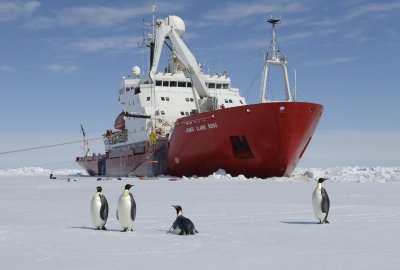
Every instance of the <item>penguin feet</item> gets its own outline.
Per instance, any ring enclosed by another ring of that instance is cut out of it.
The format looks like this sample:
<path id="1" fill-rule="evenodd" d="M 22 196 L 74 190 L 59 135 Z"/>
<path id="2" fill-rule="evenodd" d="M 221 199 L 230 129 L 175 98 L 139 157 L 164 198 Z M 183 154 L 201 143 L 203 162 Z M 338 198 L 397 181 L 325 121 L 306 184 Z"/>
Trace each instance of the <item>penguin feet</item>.
<path id="1" fill-rule="evenodd" d="M 121 232 L 127 232 L 128 228 L 124 228 Z"/>
<path id="2" fill-rule="evenodd" d="M 104 226 L 100 229 L 102 230 L 106 230 L 108 229 Z"/>

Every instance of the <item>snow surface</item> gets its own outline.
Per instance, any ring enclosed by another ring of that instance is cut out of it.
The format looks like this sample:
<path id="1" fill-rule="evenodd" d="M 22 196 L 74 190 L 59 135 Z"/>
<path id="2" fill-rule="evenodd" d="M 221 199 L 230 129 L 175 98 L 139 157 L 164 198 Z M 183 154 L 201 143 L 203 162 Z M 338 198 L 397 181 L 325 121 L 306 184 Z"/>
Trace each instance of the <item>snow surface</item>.
<path id="1" fill-rule="evenodd" d="M 171 182 L 169 177 L 161 177 L 154 181 L 128 178 L 97 181 L 95 177 L 76 176 L 80 172 L 64 170 L 53 171 L 57 179 L 52 181 L 48 177 L 49 171 L 31 168 L 0 171 L 0 255 L 1 269 L 400 269 L 399 245 L 400 239 L 400 168 L 369 167 L 298 169 L 290 178 L 252 179 L 229 176 L 221 170 L 209 177 L 185 178 Z M 136 185 L 131 189 L 137 204 L 137 216 L 133 232 L 122 233 L 115 214 L 118 198 L 127 182 Z M 316 185 L 315 178 L 322 176 L 331 178 L 323 184 L 331 198 L 330 224 L 318 225 L 312 212 L 311 195 Z M 110 214 L 106 226 L 109 231 L 95 231 L 91 223 L 90 202 L 99 184 L 110 205 Z M 176 212 L 170 205 L 180 204 L 183 208 L 183 214 L 193 221 L 200 233 L 194 236 L 179 236 L 166 233 L 175 219 Z"/>

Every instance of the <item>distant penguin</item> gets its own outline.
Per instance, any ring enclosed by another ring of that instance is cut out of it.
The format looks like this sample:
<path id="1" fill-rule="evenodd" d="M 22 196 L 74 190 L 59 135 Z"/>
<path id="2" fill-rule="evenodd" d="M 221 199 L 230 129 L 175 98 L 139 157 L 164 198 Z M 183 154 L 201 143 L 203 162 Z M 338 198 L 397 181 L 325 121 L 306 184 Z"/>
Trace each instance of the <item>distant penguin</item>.
<path id="1" fill-rule="evenodd" d="M 177 213 L 177 217 L 170 229 L 169 232 L 171 232 L 180 235 L 193 235 L 198 232 L 195 228 L 195 227 L 192 221 L 182 215 L 182 207 L 178 205 L 174 206 L 171 206 L 175 208 Z"/>
<path id="2" fill-rule="evenodd" d="M 98 230 L 107 230 L 105 226 L 108 216 L 108 203 L 105 197 L 102 193 L 102 188 L 103 187 L 99 186 L 96 188 L 97 192 L 92 199 L 91 204 L 91 215 L 93 223 L 97 231 Z"/>
<path id="3" fill-rule="evenodd" d="M 127 184 L 125 187 L 123 192 L 121 196 L 119 197 L 117 209 L 117 218 L 119 221 L 123 229 L 122 231 L 124 232 L 129 231 L 127 230 L 132 231 L 132 229 L 136 214 L 136 204 L 134 199 L 132 195 L 129 191 L 130 188 L 135 185 Z"/>
<path id="4" fill-rule="evenodd" d="M 328 195 L 326 191 L 322 186 L 322 183 L 326 180 L 328 179 L 325 178 L 319 178 L 318 181 L 317 186 L 313 193 L 312 198 L 313 207 L 315 216 L 319 221 L 320 224 L 326 223 L 330 222 L 327 220 L 329 212 L 330 205 L 330 201 Z"/>

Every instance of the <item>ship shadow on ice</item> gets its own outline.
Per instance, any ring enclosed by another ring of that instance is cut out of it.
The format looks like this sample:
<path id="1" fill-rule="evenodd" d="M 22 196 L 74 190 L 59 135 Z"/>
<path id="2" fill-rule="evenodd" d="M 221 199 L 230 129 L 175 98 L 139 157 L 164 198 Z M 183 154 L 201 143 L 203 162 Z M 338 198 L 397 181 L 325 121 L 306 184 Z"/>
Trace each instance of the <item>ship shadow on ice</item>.
<path id="1" fill-rule="evenodd" d="M 302 221 L 280 221 L 281 223 L 295 225 L 312 225 L 319 224 L 318 222 Z"/>

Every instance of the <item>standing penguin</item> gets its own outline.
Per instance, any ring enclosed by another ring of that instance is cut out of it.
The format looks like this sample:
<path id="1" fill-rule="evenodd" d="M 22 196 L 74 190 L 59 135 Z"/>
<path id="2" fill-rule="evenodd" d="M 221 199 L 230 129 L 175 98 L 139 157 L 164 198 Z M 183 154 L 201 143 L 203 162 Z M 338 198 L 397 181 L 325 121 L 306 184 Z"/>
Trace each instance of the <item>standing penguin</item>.
<path id="1" fill-rule="evenodd" d="M 99 186 L 96 188 L 97 192 L 92 199 L 91 204 L 91 215 L 93 223 L 97 231 L 98 230 L 107 230 L 105 226 L 108 216 L 108 203 L 105 197 L 102 193 L 102 188 L 103 187 Z"/>
<path id="2" fill-rule="evenodd" d="M 327 221 L 330 205 L 330 201 L 328 195 L 326 191 L 322 186 L 322 183 L 326 180 L 328 179 L 324 178 L 320 178 L 319 177 L 317 186 L 313 193 L 312 198 L 313 207 L 314 211 L 315 217 L 319 220 L 320 224 L 325 223 L 329 223 L 328 219 Z"/>
<path id="3" fill-rule="evenodd" d="M 123 229 L 122 231 L 125 232 L 129 230 L 133 232 L 132 227 L 135 219 L 136 213 L 136 204 L 134 199 L 132 195 L 129 191 L 130 188 L 135 185 L 128 184 L 126 184 L 123 192 L 121 196 L 119 197 L 117 209 L 117 218 L 119 221 Z"/>
<path id="4" fill-rule="evenodd" d="M 169 231 L 170 233 L 172 228 L 174 230 L 171 232 L 181 235 L 193 235 L 198 232 L 195 228 L 195 227 L 192 221 L 182 215 L 182 207 L 178 205 L 174 206 L 171 206 L 175 208 L 177 213 L 177 217 L 170 229 Z"/>

